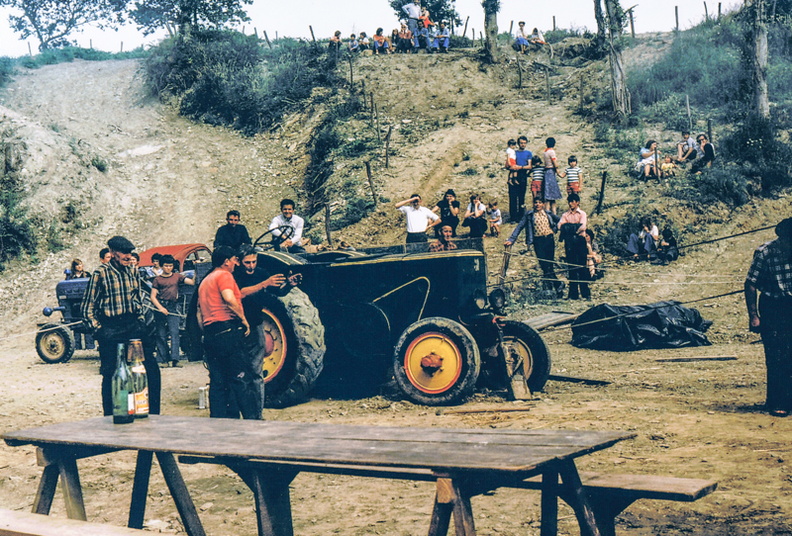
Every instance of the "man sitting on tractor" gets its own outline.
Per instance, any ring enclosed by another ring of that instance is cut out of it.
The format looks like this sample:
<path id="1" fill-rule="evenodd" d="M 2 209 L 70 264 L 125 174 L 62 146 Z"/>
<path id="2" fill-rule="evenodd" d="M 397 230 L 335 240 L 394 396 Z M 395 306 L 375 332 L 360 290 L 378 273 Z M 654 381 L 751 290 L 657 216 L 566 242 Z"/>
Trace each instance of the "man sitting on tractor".
<path id="1" fill-rule="evenodd" d="M 290 253 L 306 253 L 301 243 L 304 225 L 304 220 L 295 214 L 295 202 L 290 199 L 283 199 L 280 203 L 281 214 L 273 218 L 269 228 L 272 232 L 273 237 L 273 241 L 276 251 L 284 251 Z M 279 227 L 287 226 L 292 228 L 293 232 L 290 237 L 282 240 L 282 232 Z"/>

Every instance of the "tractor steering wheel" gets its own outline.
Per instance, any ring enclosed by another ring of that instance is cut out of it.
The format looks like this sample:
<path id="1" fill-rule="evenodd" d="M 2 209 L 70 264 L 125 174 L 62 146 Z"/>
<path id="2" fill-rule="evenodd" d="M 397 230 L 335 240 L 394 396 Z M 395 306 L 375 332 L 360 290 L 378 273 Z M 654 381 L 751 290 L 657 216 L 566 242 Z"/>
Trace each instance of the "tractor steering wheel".
<path id="1" fill-rule="evenodd" d="M 264 251 L 271 249 L 294 236 L 294 227 L 287 225 L 282 225 L 275 228 L 267 230 L 256 239 L 253 244 L 253 247 L 257 247 Z M 281 235 L 277 236 L 273 232 L 279 231 Z M 266 240 L 264 240 L 269 235 L 273 235 Z"/>

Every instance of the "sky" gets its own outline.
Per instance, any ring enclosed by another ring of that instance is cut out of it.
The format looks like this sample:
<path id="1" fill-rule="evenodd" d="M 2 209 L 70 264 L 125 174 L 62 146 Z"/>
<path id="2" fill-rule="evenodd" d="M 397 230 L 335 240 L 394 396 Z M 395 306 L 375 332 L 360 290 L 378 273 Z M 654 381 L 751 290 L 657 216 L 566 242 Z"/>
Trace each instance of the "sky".
<path id="1" fill-rule="evenodd" d="M 384 27 L 387 33 L 397 25 L 397 19 L 387 0 L 256 0 L 246 8 L 252 20 L 244 25 L 244 33 L 252 34 L 255 28 L 261 38 L 266 30 L 268 37 L 310 37 L 309 24 L 318 39 L 330 37 L 335 30 L 340 30 L 345 37 L 351 33 L 365 31 L 372 35 L 378 26 Z M 499 32 L 508 31 L 511 21 L 525 20 L 529 28 L 536 27 L 543 31 L 552 30 L 555 15 L 557 28 L 582 28 L 595 29 L 592 0 L 501 0 L 501 11 L 498 17 Z M 145 37 L 132 25 L 116 31 L 102 31 L 90 28 L 73 35 L 79 46 L 114 52 L 131 49 L 141 45 L 151 45 L 163 38 L 162 34 Z M 674 3 L 661 0 L 645 0 L 634 7 L 636 33 L 673 30 L 675 24 Z M 21 40 L 10 29 L 8 22 L 9 9 L 3 7 L 0 11 L 0 56 L 17 57 L 28 53 L 29 48 L 36 54 L 39 42 L 35 39 Z M 483 30 L 483 11 L 480 0 L 456 0 L 455 6 L 463 21 L 469 16 L 468 31 L 475 29 L 477 34 Z M 704 18 L 704 2 L 688 1 L 678 3 L 681 29 L 686 29 Z M 722 0 L 723 12 L 737 7 L 741 2 L 733 0 Z M 717 12 L 718 1 L 707 0 L 710 16 Z M 621 0 L 623 8 L 634 5 L 632 0 Z"/>

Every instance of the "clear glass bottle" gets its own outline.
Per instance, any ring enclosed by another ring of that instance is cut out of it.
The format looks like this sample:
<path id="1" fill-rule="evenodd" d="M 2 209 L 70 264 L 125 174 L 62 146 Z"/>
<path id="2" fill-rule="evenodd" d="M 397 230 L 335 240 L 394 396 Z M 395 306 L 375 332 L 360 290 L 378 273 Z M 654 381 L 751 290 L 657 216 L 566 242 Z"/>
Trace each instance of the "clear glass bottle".
<path id="1" fill-rule="evenodd" d="M 149 416 L 149 400 L 147 376 L 143 362 L 145 358 L 144 355 L 141 341 L 138 339 L 132 339 L 129 343 L 127 355 L 127 360 L 130 364 L 130 369 L 134 387 L 135 413 L 135 418 L 144 418 Z"/>
<path id="2" fill-rule="evenodd" d="M 117 424 L 132 423 L 135 417 L 134 392 L 134 387 L 131 373 L 127 365 L 125 351 L 125 344 L 119 343 L 117 347 L 117 361 L 116 368 L 111 380 L 111 386 L 113 402 L 113 422 Z"/>

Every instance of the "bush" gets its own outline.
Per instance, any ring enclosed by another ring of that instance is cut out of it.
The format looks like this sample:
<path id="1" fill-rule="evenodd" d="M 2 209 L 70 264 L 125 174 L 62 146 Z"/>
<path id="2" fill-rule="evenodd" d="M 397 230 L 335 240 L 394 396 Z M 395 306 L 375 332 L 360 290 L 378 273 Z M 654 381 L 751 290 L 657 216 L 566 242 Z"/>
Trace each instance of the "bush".
<path id="1" fill-rule="evenodd" d="M 333 72 L 322 59 L 326 52 L 302 42 L 286 39 L 278 41 L 278 47 L 271 50 L 263 50 L 255 37 L 229 31 L 206 31 L 195 34 L 191 39 L 173 38 L 165 41 L 153 50 L 146 63 L 146 77 L 151 93 L 159 97 L 176 96 L 180 101 L 180 111 L 186 116 L 212 124 L 220 124 L 230 126 L 250 135 L 271 127 L 289 110 L 312 94 L 314 87 L 334 84 L 336 80 Z"/>
<path id="2" fill-rule="evenodd" d="M 721 147 L 721 152 L 735 162 L 735 166 L 741 170 L 741 176 L 761 181 L 762 191 L 771 192 L 779 188 L 787 187 L 792 185 L 792 147 L 780 140 L 776 133 L 777 126 L 770 121 L 753 116 L 746 119 L 738 129 L 722 140 Z"/>
<path id="3" fill-rule="evenodd" d="M 0 57 L 0 88 L 6 86 L 11 80 L 15 70 L 14 67 L 14 63 L 12 59 L 8 57 Z"/>
<path id="4" fill-rule="evenodd" d="M 10 181 L 4 180 L 2 190 L 0 194 L 0 271 L 4 268 L 6 262 L 26 252 L 34 252 L 36 248 L 35 225 L 21 206 L 21 194 L 17 186 L 7 183 Z"/>

